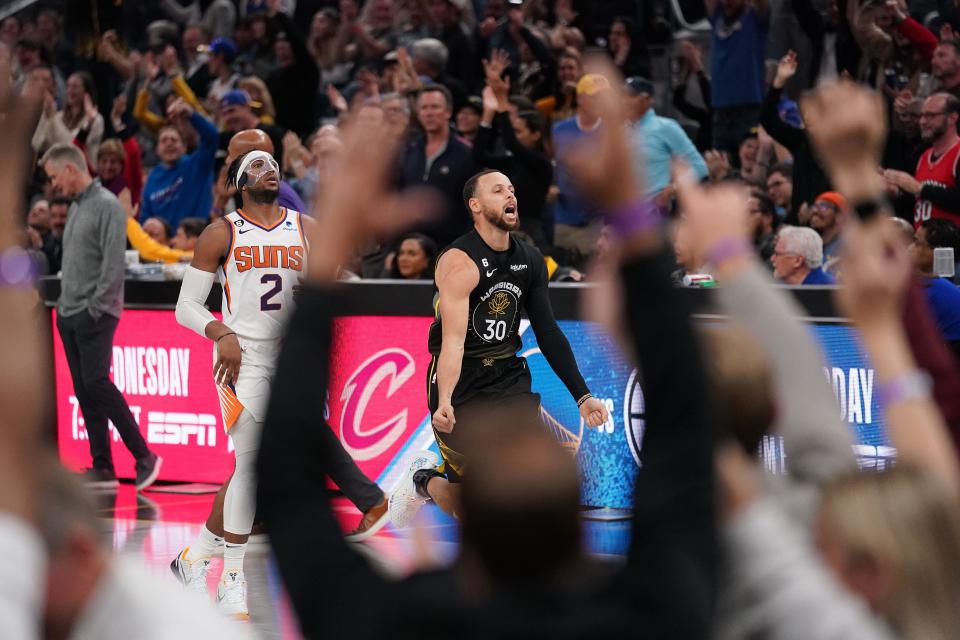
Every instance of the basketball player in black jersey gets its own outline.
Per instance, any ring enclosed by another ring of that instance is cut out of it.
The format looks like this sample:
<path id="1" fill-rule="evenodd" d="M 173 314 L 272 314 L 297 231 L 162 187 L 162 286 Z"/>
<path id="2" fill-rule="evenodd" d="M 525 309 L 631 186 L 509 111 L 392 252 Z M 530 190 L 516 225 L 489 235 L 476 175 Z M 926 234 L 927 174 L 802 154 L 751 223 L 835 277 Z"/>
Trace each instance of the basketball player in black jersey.
<path id="1" fill-rule="evenodd" d="M 454 241 L 438 258 L 435 277 L 436 297 L 436 318 L 429 330 L 429 350 L 433 357 L 428 371 L 428 400 L 435 436 L 445 462 L 440 469 L 436 468 L 436 456 L 425 451 L 412 464 L 406 478 L 390 498 L 389 510 L 394 525 L 403 527 L 429 498 L 448 514 L 456 514 L 457 484 L 467 461 L 462 446 L 471 429 L 482 428 L 491 407 L 528 408 L 535 416 L 540 409 L 539 395 L 532 392 L 530 375 L 524 358 L 516 356 L 522 344 L 518 329 L 522 310 L 526 311 L 544 356 L 577 402 L 582 418 L 590 428 L 604 424 L 609 416 L 603 403 L 591 395 L 579 371 L 569 343 L 555 321 L 548 295 L 548 280 L 545 260 L 537 248 L 512 238 L 509 232 L 519 228 L 519 214 L 513 185 L 505 174 L 488 169 L 470 178 L 463 189 L 464 201 L 474 220 L 474 230 Z"/>

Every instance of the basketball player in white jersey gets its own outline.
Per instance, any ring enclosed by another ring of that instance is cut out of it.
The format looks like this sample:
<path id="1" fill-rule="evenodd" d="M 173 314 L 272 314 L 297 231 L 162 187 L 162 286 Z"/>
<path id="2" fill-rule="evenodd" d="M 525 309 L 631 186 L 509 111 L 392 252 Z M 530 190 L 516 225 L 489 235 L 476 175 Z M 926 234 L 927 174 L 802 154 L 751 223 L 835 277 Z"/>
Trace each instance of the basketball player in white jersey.
<path id="1" fill-rule="evenodd" d="M 201 234 L 190 266 L 186 270 L 176 311 L 178 322 L 215 342 L 214 375 L 220 397 L 224 423 L 233 443 L 237 463 L 225 495 L 223 510 L 224 550 L 223 574 L 218 587 L 218 601 L 222 611 L 240 619 L 248 618 L 243 560 L 255 512 L 255 463 L 270 385 L 286 319 L 294 305 L 294 290 L 306 267 L 306 246 L 301 213 L 278 206 L 280 170 L 271 154 L 255 150 L 239 159 L 234 182 L 246 205 L 213 223 Z M 184 550 L 170 566 L 188 588 L 205 593 L 211 546 L 213 536 L 205 526 L 198 544 Z M 217 321 L 204 304 L 217 276 L 223 289 L 222 321 Z"/>

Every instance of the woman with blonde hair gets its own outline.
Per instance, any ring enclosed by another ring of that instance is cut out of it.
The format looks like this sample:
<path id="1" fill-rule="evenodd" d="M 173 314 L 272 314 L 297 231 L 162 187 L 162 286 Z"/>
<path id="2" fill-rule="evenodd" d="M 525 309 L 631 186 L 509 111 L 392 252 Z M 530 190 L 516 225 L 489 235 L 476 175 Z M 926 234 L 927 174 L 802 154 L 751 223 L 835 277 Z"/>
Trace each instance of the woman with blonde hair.
<path id="1" fill-rule="evenodd" d="M 250 105 L 252 110 L 259 118 L 262 124 L 273 125 L 275 121 L 276 112 L 272 97 L 265 83 L 259 78 L 255 76 L 247 76 L 238 81 L 238 88 L 246 91 L 251 99 Z"/>
<path id="2" fill-rule="evenodd" d="M 873 611 L 884 618 L 899 638 L 956 639 L 960 623 L 960 512 L 954 495 L 938 477 L 912 464 L 903 464 L 877 474 L 861 473 L 846 476 L 828 486 L 824 493 L 817 530 L 817 542 L 823 557 L 834 573 L 849 590 L 860 595 Z"/>

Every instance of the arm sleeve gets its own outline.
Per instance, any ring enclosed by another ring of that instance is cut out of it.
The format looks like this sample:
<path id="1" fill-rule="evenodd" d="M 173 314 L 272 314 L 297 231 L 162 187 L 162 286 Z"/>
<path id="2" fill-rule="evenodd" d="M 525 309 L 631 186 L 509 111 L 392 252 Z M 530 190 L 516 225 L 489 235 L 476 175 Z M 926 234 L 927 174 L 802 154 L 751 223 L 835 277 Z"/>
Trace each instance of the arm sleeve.
<path id="1" fill-rule="evenodd" d="M 774 140 L 793 152 L 800 145 L 802 137 L 806 135 L 802 130 L 798 130 L 783 122 L 779 117 L 778 106 L 782 93 L 782 89 L 778 89 L 771 86 L 766 95 L 761 108 L 760 119 L 760 124 Z"/>
<path id="2" fill-rule="evenodd" d="M 197 112 L 204 116 L 208 115 L 205 109 L 198 99 L 194 92 L 186 81 L 180 74 L 171 79 L 171 86 L 173 91 L 177 96 L 182 98 Z"/>
<path id="3" fill-rule="evenodd" d="M 933 52 L 938 44 L 938 38 L 924 26 L 911 17 L 908 16 L 905 20 L 896 25 L 895 29 L 910 42 L 917 51 L 924 59 L 928 61 L 932 58 Z"/>
<path id="4" fill-rule="evenodd" d="M 324 413 L 324 391 L 328 384 L 330 349 L 336 292 L 305 289 L 289 325 L 272 386 L 258 459 L 258 500 L 264 520 L 271 533 L 271 543 L 279 571 L 299 620 L 303 637 L 316 638 L 350 637 L 356 635 L 356 621 L 370 618 L 370 602 L 383 602 L 389 585 L 348 545 L 332 512 L 327 493 L 328 450 L 339 445 L 331 430 L 316 418 Z M 311 554 L 303 554 L 303 535 L 308 530 L 312 536 Z M 364 598 L 355 597 L 361 591 Z"/>
<path id="5" fill-rule="evenodd" d="M 136 101 L 133 108 L 133 117 L 150 130 L 155 132 L 162 126 L 163 120 L 160 116 L 150 111 L 148 106 L 149 102 L 149 93 L 145 88 L 137 92 Z"/>
<path id="6" fill-rule="evenodd" d="M 99 205 L 104 208 L 98 213 L 101 217 L 100 228 L 100 243 L 102 254 L 102 260 L 97 285 L 89 301 L 89 307 L 96 318 L 110 307 L 104 302 L 104 298 L 118 290 L 122 290 L 125 273 L 125 265 L 124 254 L 126 247 L 125 221 L 127 217 L 118 200 L 114 199 Z"/>
<path id="7" fill-rule="evenodd" d="M 700 181 L 708 176 L 708 170 L 702 155 L 701 155 L 680 125 L 672 120 L 668 120 L 668 125 L 667 130 L 669 137 L 670 152 L 672 156 L 682 158 L 687 165 L 692 168 Z"/>
<path id="8" fill-rule="evenodd" d="M 771 278 L 759 264 L 754 264 L 716 290 L 721 310 L 737 320 L 760 345 L 772 365 L 777 405 L 780 410 L 775 431 L 783 437 L 788 456 L 789 473 L 799 481 L 820 486 L 841 474 L 856 469 L 850 432 L 840 421 L 835 397 L 824 375 L 824 365 L 820 349 L 799 319 L 805 314 L 791 297 L 782 290 L 774 288 Z"/>
<path id="9" fill-rule="evenodd" d="M 215 274 L 195 268 L 191 264 L 185 271 L 175 311 L 175 316 L 178 323 L 203 337 L 207 337 L 205 331 L 208 324 L 216 319 L 205 305 L 215 279 Z"/>
<path id="10" fill-rule="evenodd" d="M 708 388 L 703 370 L 698 339 L 693 330 L 685 297 L 671 283 L 670 275 L 674 265 L 672 251 L 664 245 L 656 253 L 632 257 L 620 270 L 624 295 L 623 319 L 643 381 L 645 419 L 640 468 L 635 485 L 632 537 L 622 579 L 636 607 L 657 614 L 648 621 L 652 636 L 699 638 L 710 637 L 716 588 L 717 533 L 714 506 L 714 440 L 716 427 L 708 409 Z"/>
<path id="11" fill-rule="evenodd" d="M 137 220 L 128 217 L 127 222 L 127 238 L 131 246 L 138 251 L 143 259 L 147 261 L 160 261 L 168 263 L 174 263 L 192 257 L 193 253 L 174 249 L 156 241 L 147 234 Z"/>
<path id="12" fill-rule="evenodd" d="M 553 370 L 564 384 L 574 399 L 578 400 L 588 393 L 589 389 L 579 371 L 577 363 L 568 341 L 556 322 L 549 299 L 546 269 L 546 263 L 538 256 L 539 264 L 533 265 L 538 272 L 526 305 L 527 312 L 541 351 Z"/>

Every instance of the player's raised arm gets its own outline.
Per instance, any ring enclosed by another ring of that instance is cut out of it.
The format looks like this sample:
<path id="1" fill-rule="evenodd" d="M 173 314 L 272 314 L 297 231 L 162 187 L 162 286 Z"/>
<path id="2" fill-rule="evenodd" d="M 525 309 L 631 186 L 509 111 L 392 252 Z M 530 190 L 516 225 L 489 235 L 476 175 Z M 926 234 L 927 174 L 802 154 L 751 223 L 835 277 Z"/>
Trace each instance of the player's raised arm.
<path id="1" fill-rule="evenodd" d="M 452 431 L 456 422 L 452 405 L 452 395 L 460 376 L 469 315 L 469 294 L 478 284 L 480 275 L 476 264 L 462 250 L 452 249 L 439 260 L 436 275 L 436 282 L 439 294 L 438 311 L 442 326 L 442 345 L 437 366 L 438 408 L 433 417 L 433 425 L 439 431 L 447 433 Z"/>
<path id="2" fill-rule="evenodd" d="M 232 233 L 227 223 L 221 220 L 210 225 L 201 233 L 196 246 L 193 260 L 185 272 L 175 312 L 178 323 L 217 343 L 217 361 L 214 368 L 214 376 L 217 383 L 234 384 L 239 373 L 241 350 L 236 334 L 226 325 L 215 318 L 205 305 L 215 278 L 215 273 L 229 250 Z"/>

